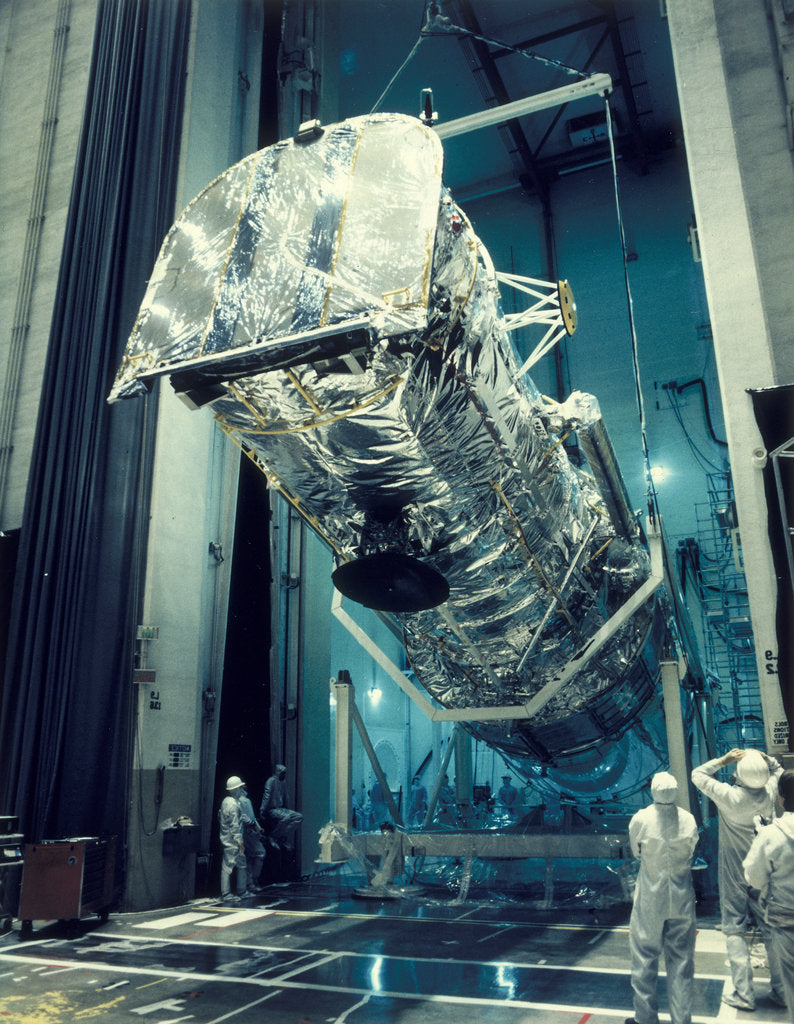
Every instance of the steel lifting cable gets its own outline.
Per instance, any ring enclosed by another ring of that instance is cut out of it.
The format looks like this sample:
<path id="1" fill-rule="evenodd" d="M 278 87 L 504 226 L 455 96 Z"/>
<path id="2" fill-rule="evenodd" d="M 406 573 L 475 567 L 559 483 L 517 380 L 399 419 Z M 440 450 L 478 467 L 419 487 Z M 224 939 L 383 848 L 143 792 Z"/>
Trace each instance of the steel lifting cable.
<path id="1" fill-rule="evenodd" d="M 574 75 L 584 78 L 588 77 L 588 73 L 572 67 L 556 59 L 544 56 L 532 50 L 514 46 L 506 42 L 482 35 L 451 22 L 449 18 L 440 13 L 440 3 L 430 2 L 427 6 L 427 16 L 425 25 L 422 30 L 420 37 L 426 36 L 456 34 L 474 39 L 487 45 L 499 48 L 542 63 L 556 70 L 560 70 L 570 75 Z"/>
<path id="2" fill-rule="evenodd" d="M 440 13 L 440 4 L 430 1 L 426 7 L 424 24 L 415 43 L 407 56 L 394 74 L 369 113 L 375 114 L 394 84 L 416 54 L 423 39 L 434 36 L 455 35 L 476 40 L 483 43 L 542 63 L 551 68 L 583 79 L 588 77 L 588 73 L 572 67 L 556 59 L 544 56 L 532 50 L 514 46 L 506 42 L 485 36 L 453 23 L 448 17 Z"/>
<path id="3" fill-rule="evenodd" d="M 620 196 L 613 126 L 608 96 L 605 95 L 605 110 L 613 178 L 617 220 L 621 247 L 629 326 L 632 345 L 632 361 L 643 452 L 649 516 L 654 517 L 658 514 L 657 496 L 651 472 L 638 354 L 638 343 L 633 303 L 628 270 L 628 256 Z M 375 113 L 397 79 L 415 55 L 423 38 L 434 35 L 455 34 L 475 39 L 484 43 L 506 49 L 560 70 L 585 78 L 588 74 L 551 58 L 547 58 L 532 51 L 514 47 L 501 41 L 486 37 L 452 23 L 448 17 L 441 15 L 439 3 L 429 2 L 426 8 L 425 22 L 413 47 L 392 78 L 370 112 Z"/>
<path id="4" fill-rule="evenodd" d="M 629 328 L 631 337 L 633 372 L 641 435 L 647 491 L 649 516 L 653 518 L 658 512 L 657 497 L 651 473 L 650 458 L 647 439 L 645 413 L 638 354 L 638 343 L 633 302 L 628 269 L 628 253 L 620 197 L 617 164 L 612 120 L 609 99 L 605 95 L 605 110 L 613 179 L 617 221 L 622 255 L 624 283 L 626 293 Z"/>

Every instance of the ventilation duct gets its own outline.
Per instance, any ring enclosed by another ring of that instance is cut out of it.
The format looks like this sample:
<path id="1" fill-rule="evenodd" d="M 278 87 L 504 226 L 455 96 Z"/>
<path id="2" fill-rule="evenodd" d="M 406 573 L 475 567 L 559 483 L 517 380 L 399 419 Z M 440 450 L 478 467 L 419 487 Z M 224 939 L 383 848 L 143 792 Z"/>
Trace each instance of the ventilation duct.
<path id="1" fill-rule="evenodd" d="M 210 404 L 221 427 L 252 456 L 268 477 L 335 552 L 339 585 L 370 605 L 391 610 L 402 625 L 408 659 L 435 708 L 460 711 L 471 732 L 513 755 L 544 761 L 615 738 L 636 718 L 652 693 L 664 627 L 647 552 L 626 498 L 594 398 L 576 393 L 562 406 L 542 396 L 520 368 L 505 328 L 497 282 L 487 251 L 442 184 L 442 146 L 434 131 L 410 116 L 379 114 L 303 131 L 298 136 L 252 155 L 220 176 L 187 207 L 164 242 L 110 399 L 144 393 L 163 374 L 192 406 Z M 553 283 L 537 302 L 549 333 L 565 325 L 559 297 L 571 294 Z M 593 475 L 570 464 L 561 441 L 572 430 L 588 441 Z"/>

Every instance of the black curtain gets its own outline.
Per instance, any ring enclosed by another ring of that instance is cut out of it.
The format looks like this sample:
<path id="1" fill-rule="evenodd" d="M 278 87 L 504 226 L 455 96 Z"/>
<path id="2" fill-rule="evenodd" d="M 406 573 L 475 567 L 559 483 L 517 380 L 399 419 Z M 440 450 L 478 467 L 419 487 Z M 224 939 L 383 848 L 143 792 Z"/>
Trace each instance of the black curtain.
<path id="1" fill-rule="evenodd" d="M 794 539 L 788 534 L 791 521 L 783 522 L 773 467 L 771 458 L 763 470 L 768 516 L 768 533 L 777 583 L 776 632 L 778 647 L 776 651 L 763 652 L 768 673 L 778 675 L 784 708 L 789 725 L 789 750 L 794 752 L 794 595 L 788 563 L 787 547 Z M 794 436 L 794 384 L 750 391 L 754 413 L 766 450 L 771 452 L 788 443 Z M 794 515 L 794 465 L 791 459 L 782 457 L 778 463 L 788 516 Z"/>
<path id="2" fill-rule="evenodd" d="M 29 841 L 85 835 L 125 834 L 130 745 L 134 640 L 149 498 L 149 480 L 156 408 L 154 397 L 108 406 L 107 396 L 161 242 L 173 218 L 190 15 L 190 0 L 99 0 L 86 106 L 67 222 L 14 585 L 0 727 L 0 811 L 20 817 L 20 829 Z"/>

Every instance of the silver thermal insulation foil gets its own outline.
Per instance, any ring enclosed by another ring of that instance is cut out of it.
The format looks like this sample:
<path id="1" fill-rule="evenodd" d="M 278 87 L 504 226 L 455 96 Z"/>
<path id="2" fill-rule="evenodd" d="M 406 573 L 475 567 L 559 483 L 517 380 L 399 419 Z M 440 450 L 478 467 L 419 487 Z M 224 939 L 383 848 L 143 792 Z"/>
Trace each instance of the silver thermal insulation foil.
<path id="1" fill-rule="evenodd" d="M 635 527 L 614 515 L 615 497 L 603 501 L 592 474 L 571 464 L 562 443 L 563 434 L 582 429 L 605 450 L 596 399 L 576 393 L 562 406 L 541 395 L 520 366 L 503 324 L 498 287 L 488 253 L 442 184 L 442 146 L 432 130 L 413 117 L 385 114 L 353 119 L 259 151 L 219 176 L 185 209 L 163 244 L 110 398 L 142 394 L 162 374 L 195 406 L 208 404 L 224 430 L 246 449 L 334 552 L 338 563 L 375 552 L 395 551 L 414 556 L 445 577 L 450 599 L 438 608 L 399 614 L 410 664 L 423 688 L 444 708 L 480 708 L 523 704 L 560 673 L 570 659 L 649 574 L 649 558 Z M 532 719 L 475 724 L 470 731 L 513 754 L 544 759 L 618 735 L 640 712 L 653 687 L 655 652 L 664 628 L 652 599 Z"/>

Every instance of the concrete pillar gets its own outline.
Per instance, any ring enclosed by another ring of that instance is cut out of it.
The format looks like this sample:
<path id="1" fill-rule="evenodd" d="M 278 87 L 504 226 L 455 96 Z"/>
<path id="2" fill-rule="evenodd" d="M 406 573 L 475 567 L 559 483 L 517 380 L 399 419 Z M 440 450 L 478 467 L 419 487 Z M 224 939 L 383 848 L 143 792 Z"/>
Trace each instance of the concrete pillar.
<path id="1" fill-rule="evenodd" d="M 765 186 L 780 194 L 780 160 L 766 160 L 765 146 L 787 150 L 785 130 L 777 141 L 770 121 L 783 119 L 775 107 L 774 64 L 764 5 L 729 0 L 668 0 L 667 7 L 675 70 L 720 383 L 755 642 L 767 749 L 772 754 L 787 749 L 787 725 L 777 675 L 769 674 L 765 664 L 777 661 L 775 618 L 777 587 L 767 531 L 767 509 L 757 451 L 764 448 L 747 390 L 777 385 L 776 350 L 783 343 L 767 316 L 767 309 L 781 288 L 790 291 L 790 272 L 760 277 L 753 218 L 760 216 L 755 194 Z M 747 139 L 748 122 L 736 123 L 736 80 L 737 75 L 762 92 L 754 109 L 759 142 L 754 153 L 739 151 Z M 726 60 L 725 47 L 729 29 L 733 34 L 732 46 L 743 50 L 742 60 Z M 791 221 L 788 201 L 781 196 L 786 212 L 777 231 L 788 231 L 790 257 Z M 752 173 L 742 176 L 742 158 L 752 163 Z M 787 187 L 791 192 L 793 183 L 789 153 Z M 762 218 L 768 228 L 772 219 Z"/>
<path id="2" fill-rule="evenodd" d="M 670 771 L 678 782 L 678 792 L 677 805 L 691 812 L 689 794 L 689 771 L 686 754 L 686 745 L 684 733 L 680 688 L 680 678 L 677 661 L 667 660 L 661 662 L 661 676 Z"/>
<path id="3" fill-rule="evenodd" d="M 158 637 L 147 645 L 147 661 L 155 681 L 139 687 L 131 783 L 128 865 L 124 909 L 139 910 L 192 898 L 194 858 L 164 856 L 162 824 L 183 815 L 202 826 L 203 842 L 217 826 L 209 771 L 214 769 L 217 735 L 217 709 L 211 726 L 205 722 L 204 690 L 220 698 L 239 461 L 239 451 L 221 434 L 209 411 L 189 411 L 165 381 L 161 383 L 143 600 L 143 625 L 158 628 Z M 193 6 L 189 63 L 180 157 L 179 194 L 174 217 L 217 175 L 256 146 L 262 17 L 243 1 L 203 0 Z M 253 87 L 247 92 L 238 87 L 238 70 L 246 71 Z"/>

